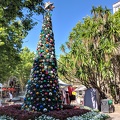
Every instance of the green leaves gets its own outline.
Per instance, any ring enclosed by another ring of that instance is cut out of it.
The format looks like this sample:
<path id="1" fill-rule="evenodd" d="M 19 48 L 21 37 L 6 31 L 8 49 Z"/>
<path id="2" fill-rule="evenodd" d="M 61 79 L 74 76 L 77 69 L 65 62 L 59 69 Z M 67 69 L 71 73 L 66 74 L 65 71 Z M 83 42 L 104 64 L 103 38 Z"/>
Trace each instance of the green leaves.
<path id="1" fill-rule="evenodd" d="M 32 52 L 26 47 L 24 48 L 23 49 L 20 53 L 20 60 L 21 58 L 20 62 L 16 65 L 16 67 L 12 73 L 13 75 L 18 77 L 20 81 L 20 79 L 21 79 L 20 83 L 21 81 L 21 84 L 25 85 L 27 81 L 28 80 L 30 75 L 30 71 L 32 67 L 33 63 L 33 59 L 35 55 L 34 52 Z"/>
<path id="2" fill-rule="evenodd" d="M 101 87 L 97 84 L 101 85 L 103 83 L 112 79 L 115 74 L 115 73 L 112 66 L 113 66 L 112 59 L 117 56 L 112 56 L 115 55 L 114 51 L 118 50 L 119 46 L 120 34 L 120 26 L 119 28 L 120 22 L 120 18 L 119 16 L 120 10 L 117 14 L 113 15 L 110 12 L 106 7 L 104 9 L 100 6 L 96 7 L 93 7 L 91 11 L 93 13 L 93 17 L 88 17 L 88 16 L 84 18 L 82 23 L 78 22 L 71 32 L 69 36 L 69 40 L 70 41 L 66 42 L 66 46 L 62 46 L 60 47 L 65 49 L 63 50 L 69 49 L 69 52 L 65 54 L 62 58 L 62 60 L 60 56 L 61 63 L 65 65 L 57 67 L 60 69 L 59 67 L 63 67 L 65 72 L 70 75 L 66 77 L 69 78 L 73 76 L 81 82 L 87 84 L 89 87 L 89 84 L 93 85 L 93 87 Z M 66 76 L 61 73 L 58 73 L 62 76 Z M 120 63 L 119 62 L 118 60 L 115 64 L 116 64 Z M 67 67 L 65 63 L 65 62 L 66 60 L 67 62 Z M 73 72 L 72 73 L 72 74 L 69 73 Z"/>
<path id="3" fill-rule="evenodd" d="M 20 61 L 21 60 L 21 56 L 19 55 L 21 51 L 23 40 L 27 35 L 29 30 L 31 30 L 36 24 L 36 23 L 32 18 L 33 15 L 34 17 L 34 14 L 41 15 L 39 14 L 43 14 L 44 10 L 43 9 L 43 0 L 16 0 L 1 0 L 0 3 L 0 63 L 3 63 L 1 64 L 0 65 L 0 77 L 3 81 L 9 78 L 9 76 L 16 66 Z M 26 66 L 28 66 L 27 64 Z"/>

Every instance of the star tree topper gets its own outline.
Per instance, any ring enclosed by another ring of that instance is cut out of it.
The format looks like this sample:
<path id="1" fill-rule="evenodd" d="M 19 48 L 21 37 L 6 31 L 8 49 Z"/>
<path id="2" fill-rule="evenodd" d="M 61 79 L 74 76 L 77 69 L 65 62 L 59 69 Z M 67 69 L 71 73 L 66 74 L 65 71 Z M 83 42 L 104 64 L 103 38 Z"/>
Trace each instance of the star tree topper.
<path id="1" fill-rule="evenodd" d="M 51 11 L 55 8 L 53 4 L 53 2 L 52 4 L 49 0 L 49 2 L 46 2 L 44 6 L 45 8 L 45 10 Z"/>

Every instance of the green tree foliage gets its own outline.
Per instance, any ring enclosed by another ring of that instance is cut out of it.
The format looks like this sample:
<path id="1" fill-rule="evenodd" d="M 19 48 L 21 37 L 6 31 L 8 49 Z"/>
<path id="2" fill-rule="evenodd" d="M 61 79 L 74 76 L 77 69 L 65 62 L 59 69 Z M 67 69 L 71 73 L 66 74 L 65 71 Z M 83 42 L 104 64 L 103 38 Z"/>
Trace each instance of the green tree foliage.
<path id="1" fill-rule="evenodd" d="M 16 27 L 15 28 L 14 23 L 8 24 L 7 27 L 1 27 L 0 28 L 0 40 L 2 44 L 1 43 L 0 50 L 0 63 L 3 63 L 1 64 L 0 65 L 0 74 L 1 72 L 0 77 L 2 79 L 6 79 L 6 76 L 9 76 L 11 70 L 14 69 L 14 68 L 18 61 L 19 62 L 20 60 L 19 53 L 21 49 L 22 45 L 22 40 L 25 36 L 27 34 L 23 31 L 23 27 L 18 21 L 18 26 Z M 0 24 L 0 26 L 2 26 L 2 24 Z"/>
<path id="2" fill-rule="evenodd" d="M 42 8 L 43 4 L 43 0 L 16 0 L 18 1 L 14 0 L 5 0 L 3 1 L 1 0 L 0 3 L 1 12 L 0 13 L 2 12 L 2 19 L 0 19 L 0 23 L 4 24 L 3 25 L 3 26 L 7 26 L 5 25 L 11 22 L 11 21 L 16 19 L 20 19 L 23 25 L 26 30 L 30 30 L 34 25 L 34 21 L 33 21 L 32 17 L 36 12 L 36 14 L 40 14 L 44 12 L 44 9 Z"/>
<path id="3" fill-rule="evenodd" d="M 30 71 L 32 67 L 33 63 L 33 60 L 35 56 L 34 52 L 32 52 L 26 47 L 24 48 L 23 49 L 20 53 L 20 61 L 16 66 L 16 68 L 12 71 L 11 76 L 16 76 L 18 79 L 20 83 L 22 90 L 23 88 L 26 84 L 28 80 L 30 77 Z"/>
<path id="4" fill-rule="evenodd" d="M 33 15 L 36 14 L 40 14 L 44 12 L 42 5 L 43 5 L 42 0 L 5 0 L 1 0 L 0 3 L 0 64 L 0 80 L 3 81 L 7 79 L 11 73 L 12 69 L 14 69 L 16 65 L 20 62 L 20 58 L 19 53 L 21 51 L 23 40 L 23 38 L 25 38 L 29 30 L 31 30 L 35 24 L 36 24 L 32 18 Z"/>
<path id="5" fill-rule="evenodd" d="M 64 50 L 65 54 L 61 57 L 60 58 L 60 62 L 65 64 L 57 64 L 61 67 L 57 67 L 59 68 L 59 74 L 60 74 L 66 78 L 71 79 L 73 75 L 75 77 L 74 82 L 78 82 L 83 84 L 87 86 L 87 87 L 91 86 L 91 85 L 99 90 L 103 98 L 104 97 L 106 96 L 102 94 L 104 90 L 102 89 L 106 88 L 106 84 L 112 83 L 110 81 L 114 79 L 115 72 L 113 70 L 113 66 L 112 58 L 113 58 L 117 57 L 115 56 L 118 46 L 119 48 L 120 34 L 120 26 L 119 28 L 120 22 L 116 22 L 120 20 L 119 13 L 117 15 L 113 15 L 109 12 L 111 11 L 105 7 L 104 9 L 100 6 L 96 7 L 98 8 L 94 7 L 92 8 L 91 13 L 93 13 L 93 17 L 87 17 L 83 19 L 83 22 L 78 22 L 70 34 L 68 43 L 67 41 L 66 44 L 61 46 L 62 50 Z M 68 50 L 69 48 L 69 53 L 66 53 L 65 50 L 66 46 Z M 65 74 L 62 72 L 65 71 Z"/>

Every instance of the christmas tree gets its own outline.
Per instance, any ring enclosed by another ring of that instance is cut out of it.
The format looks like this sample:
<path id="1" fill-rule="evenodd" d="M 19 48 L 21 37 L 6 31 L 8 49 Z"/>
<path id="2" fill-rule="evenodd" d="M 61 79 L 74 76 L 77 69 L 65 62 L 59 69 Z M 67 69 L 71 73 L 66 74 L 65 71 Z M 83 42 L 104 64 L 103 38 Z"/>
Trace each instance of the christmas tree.
<path id="1" fill-rule="evenodd" d="M 22 105 L 22 109 L 33 111 L 48 112 L 54 110 L 60 110 L 62 107 L 61 94 L 59 90 L 58 76 L 57 71 L 57 66 L 55 54 L 55 49 L 54 36 L 52 28 L 51 14 L 50 12 L 54 7 L 52 3 L 48 2 L 45 5 L 45 13 L 41 31 L 40 35 L 40 39 L 38 43 L 36 52 L 36 56 L 34 60 L 33 67 L 31 71 L 30 79 L 28 82 L 27 90 L 26 93 L 24 101 L 24 104 Z"/>

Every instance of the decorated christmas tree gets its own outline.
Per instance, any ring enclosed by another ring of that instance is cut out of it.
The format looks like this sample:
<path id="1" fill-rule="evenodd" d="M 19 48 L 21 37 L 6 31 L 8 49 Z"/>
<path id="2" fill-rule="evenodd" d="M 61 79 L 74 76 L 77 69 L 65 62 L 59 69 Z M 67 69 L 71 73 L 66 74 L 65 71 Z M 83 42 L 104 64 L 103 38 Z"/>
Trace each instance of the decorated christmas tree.
<path id="1" fill-rule="evenodd" d="M 53 10 L 54 7 L 52 3 L 48 2 L 45 5 L 45 13 L 41 31 L 40 35 L 40 39 L 38 43 L 36 52 L 36 56 L 34 60 L 33 67 L 31 71 L 30 79 L 28 82 L 27 90 L 26 93 L 24 101 L 24 104 L 22 105 L 22 109 L 32 111 L 48 112 L 54 110 L 60 110 L 62 107 L 61 94 L 59 90 L 58 77 L 57 70 L 57 66 L 55 54 L 55 47 L 54 36 L 52 28 L 51 14 L 50 11 Z"/>

